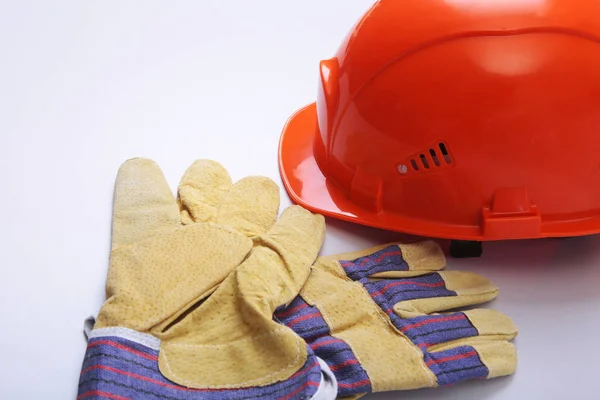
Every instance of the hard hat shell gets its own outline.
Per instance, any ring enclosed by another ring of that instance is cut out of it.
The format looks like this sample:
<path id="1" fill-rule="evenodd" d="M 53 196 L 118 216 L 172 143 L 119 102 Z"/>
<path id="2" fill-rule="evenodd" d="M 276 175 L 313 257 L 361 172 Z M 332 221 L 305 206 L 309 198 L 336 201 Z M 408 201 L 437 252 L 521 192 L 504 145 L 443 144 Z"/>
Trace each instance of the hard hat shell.
<path id="1" fill-rule="evenodd" d="M 600 232 L 600 14 L 600 0 L 382 0 L 375 3 L 349 32 L 334 58 L 320 62 L 318 100 L 295 113 L 285 125 L 280 141 L 279 165 L 284 185 L 294 201 L 315 212 L 368 226 L 426 236 L 464 240 L 493 240 L 585 235 Z"/>

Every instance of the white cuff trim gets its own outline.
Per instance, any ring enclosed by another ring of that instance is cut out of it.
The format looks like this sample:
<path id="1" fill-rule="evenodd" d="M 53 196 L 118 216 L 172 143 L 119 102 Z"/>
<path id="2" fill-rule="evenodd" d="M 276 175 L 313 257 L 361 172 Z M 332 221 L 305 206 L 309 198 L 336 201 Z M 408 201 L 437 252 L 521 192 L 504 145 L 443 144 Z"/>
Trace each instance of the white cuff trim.
<path id="1" fill-rule="evenodd" d="M 319 363 L 322 371 L 322 377 L 321 382 L 317 391 L 310 400 L 335 400 L 337 397 L 338 387 L 337 380 L 335 376 L 327 364 L 322 359 L 317 357 Z"/>
<path id="2" fill-rule="evenodd" d="M 157 338 L 151 335 L 138 332 L 127 328 L 119 327 L 112 327 L 108 328 L 93 329 L 88 335 L 88 340 L 96 338 L 114 336 L 126 339 L 140 344 L 157 351 L 159 350 L 161 341 Z"/>

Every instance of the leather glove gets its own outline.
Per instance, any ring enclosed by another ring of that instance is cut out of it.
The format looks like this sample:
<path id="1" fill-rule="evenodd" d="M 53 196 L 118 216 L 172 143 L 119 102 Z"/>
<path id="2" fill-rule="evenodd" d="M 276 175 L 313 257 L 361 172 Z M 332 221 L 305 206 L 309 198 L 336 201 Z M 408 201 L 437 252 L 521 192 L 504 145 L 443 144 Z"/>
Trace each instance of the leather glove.
<path id="1" fill-rule="evenodd" d="M 179 186 L 177 200 L 171 193 L 159 167 L 150 159 L 132 159 L 122 165 L 116 179 L 110 261 L 106 287 L 106 300 L 88 337 L 88 344 L 80 377 L 78 399 L 102 398 L 119 399 L 159 399 L 300 398 L 335 398 L 335 380 L 328 368 L 292 330 L 273 321 L 273 310 L 292 301 L 306 280 L 322 244 L 324 233 L 324 218 L 297 206 L 288 207 L 277 221 L 280 191 L 275 183 L 266 178 L 248 177 L 233 184 L 229 175 L 218 163 L 206 160 L 197 161 L 186 172 Z"/>
<path id="2" fill-rule="evenodd" d="M 318 258 L 305 285 L 296 299 L 289 305 L 276 310 L 276 318 L 304 338 L 318 357 L 325 360 L 337 378 L 340 397 L 356 398 L 367 393 L 444 386 L 471 379 L 487 379 L 514 374 L 517 362 L 515 346 L 508 341 L 517 336 L 517 329 L 509 317 L 493 309 L 476 309 L 448 312 L 459 307 L 476 305 L 494 299 L 499 289 L 486 279 L 473 273 L 457 271 L 441 271 L 445 266 L 445 257 L 440 247 L 432 240 L 406 244 L 392 243 L 357 252 Z"/>

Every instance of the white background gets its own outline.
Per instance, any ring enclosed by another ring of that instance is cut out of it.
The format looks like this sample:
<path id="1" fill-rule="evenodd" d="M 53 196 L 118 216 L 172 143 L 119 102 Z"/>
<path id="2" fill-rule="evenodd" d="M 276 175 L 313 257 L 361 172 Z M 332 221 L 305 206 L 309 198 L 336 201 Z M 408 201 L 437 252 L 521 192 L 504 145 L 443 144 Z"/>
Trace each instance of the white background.
<path id="1" fill-rule="evenodd" d="M 142 156 L 158 161 L 174 190 L 183 172 L 197 157 L 220 161 L 236 179 L 251 174 L 267 175 L 280 183 L 277 165 L 277 147 L 281 129 L 291 112 L 315 99 L 318 60 L 331 57 L 351 26 L 371 4 L 371 0 L 235 1 L 4 1 L 0 0 L 0 297 L 0 399 L 74 399 L 85 345 L 82 329 L 84 317 L 96 313 L 103 300 L 108 257 L 113 183 L 119 165 L 128 158 Z M 429 399 L 597 399 L 600 351 L 600 237 L 487 244 L 482 259 L 449 260 L 449 269 L 469 269 L 489 277 L 501 288 L 499 299 L 487 305 L 508 313 L 521 329 L 517 341 L 520 362 L 516 376 L 509 378 L 463 384 L 450 388 L 375 395 L 370 398 Z M 391 239 L 397 235 L 330 220 L 323 254 L 352 250 Z M 283 189 L 282 209 L 290 203 Z"/>

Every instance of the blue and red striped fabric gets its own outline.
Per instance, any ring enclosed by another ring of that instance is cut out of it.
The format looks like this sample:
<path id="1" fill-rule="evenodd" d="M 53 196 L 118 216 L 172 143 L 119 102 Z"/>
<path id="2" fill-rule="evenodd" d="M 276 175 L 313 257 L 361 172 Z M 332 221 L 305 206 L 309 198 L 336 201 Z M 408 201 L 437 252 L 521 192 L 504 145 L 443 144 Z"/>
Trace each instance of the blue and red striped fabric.
<path id="1" fill-rule="evenodd" d="M 379 303 L 392 305 L 402 301 L 424 298 L 456 296 L 456 293 L 447 289 L 444 281 L 438 273 L 433 273 L 425 275 L 409 278 L 386 279 L 370 281 L 366 278 L 360 280 L 360 281 L 379 305 Z"/>
<path id="2" fill-rule="evenodd" d="M 393 306 L 402 301 L 428 298 L 457 296 L 456 292 L 447 289 L 441 274 L 433 272 L 417 277 L 376 280 L 372 281 L 367 278 L 376 272 L 409 270 L 398 246 L 392 246 L 367 256 L 339 262 L 351 278 L 362 283 L 378 306 L 389 316 L 392 323 L 423 351 L 426 365 L 435 374 L 440 385 L 454 384 L 464 380 L 484 378 L 490 373 L 472 346 L 462 346 L 440 352 L 428 352 L 429 347 L 459 339 L 477 336 L 478 332 L 465 314 L 461 312 L 445 314 L 427 315 L 404 319 L 398 316 L 393 310 Z"/>
<path id="3" fill-rule="evenodd" d="M 464 313 L 460 312 L 449 314 L 423 316 L 406 319 L 402 319 L 392 312 L 391 316 L 395 326 L 421 348 L 425 349 L 434 345 L 444 343 L 463 338 L 476 336 L 478 332 Z"/>
<path id="4" fill-rule="evenodd" d="M 339 264 L 343 267 L 346 274 L 350 279 L 357 281 L 364 279 L 376 273 L 391 271 L 408 271 L 409 267 L 402 255 L 402 252 L 398 246 L 392 245 L 381 250 L 360 258 L 352 260 L 341 260 Z"/>
<path id="5" fill-rule="evenodd" d="M 436 375 L 439 386 L 452 385 L 464 381 L 474 379 L 485 379 L 489 374 L 489 370 L 481 361 L 478 354 L 472 346 L 462 346 L 443 351 L 429 353 L 425 351 L 425 361 L 428 368 Z"/>
<path id="6" fill-rule="evenodd" d="M 292 329 L 305 340 L 317 356 L 327 363 L 337 379 L 339 397 L 343 397 L 372 392 L 370 379 L 359 363 L 353 351 L 343 340 L 333 337 L 328 326 L 319 310 L 307 304 L 302 297 L 298 296 L 289 306 L 277 310 L 275 314 L 276 320 Z"/>
<path id="7" fill-rule="evenodd" d="M 116 336 L 94 338 L 89 341 L 80 376 L 77 400 L 106 399 L 124 400 L 129 399 L 155 399 L 178 400 L 206 399 L 211 400 L 272 398 L 285 400 L 306 399 L 315 394 L 321 382 L 321 369 L 317 359 L 312 350 L 308 348 L 309 356 L 303 368 L 286 381 L 263 387 L 252 387 L 240 389 L 190 389 L 171 382 L 160 373 L 158 366 L 158 351 L 132 340 Z M 204 361 L 210 364 L 210 359 Z"/>
<path id="8" fill-rule="evenodd" d="M 438 273 L 432 273 L 427 275 L 418 277 L 398 279 L 387 279 L 371 282 L 365 280 L 361 281 L 373 299 L 390 318 L 393 324 L 410 338 L 415 344 L 424 349 L 432 345 L 443 343 L 462 338 L 475 336 L 479 334 L 464 313 L 458 313 L 447 315 L 428 315 L 405 319 L 399 317 L 393 310 L 393 306 L 399 302 L 408 300 L 438 297 L 445 297 L 456 296 L 456 293 L 447 289 L 443 280 Z"/>

